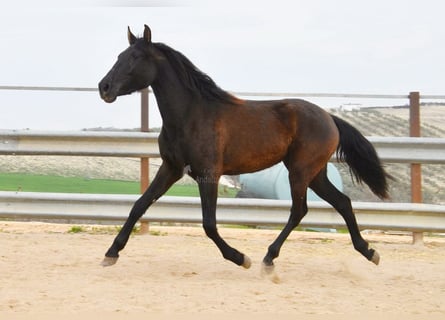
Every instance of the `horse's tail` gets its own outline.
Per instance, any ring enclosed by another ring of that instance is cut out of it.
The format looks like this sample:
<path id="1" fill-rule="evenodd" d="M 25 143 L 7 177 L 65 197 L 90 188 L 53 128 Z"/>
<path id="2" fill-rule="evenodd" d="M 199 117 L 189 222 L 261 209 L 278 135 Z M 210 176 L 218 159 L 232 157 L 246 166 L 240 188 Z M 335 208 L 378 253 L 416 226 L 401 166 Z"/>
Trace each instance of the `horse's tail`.
<path id="1" fill-rule="evenodd" d="M 375 195 L 382 199 L 389 197 L 387 180 L 390 176 L 385 171 L 382 165 L 374 147 L 357 129 L 345 121 L 333 115 L 331 115 L 339 131 L 340 140 L 337 149 L 337 158 L 341 161 L 345 162 L 349 165 L 351 174 L 355 179 L 359 183 L 365 182 L 370 188 Z"/>

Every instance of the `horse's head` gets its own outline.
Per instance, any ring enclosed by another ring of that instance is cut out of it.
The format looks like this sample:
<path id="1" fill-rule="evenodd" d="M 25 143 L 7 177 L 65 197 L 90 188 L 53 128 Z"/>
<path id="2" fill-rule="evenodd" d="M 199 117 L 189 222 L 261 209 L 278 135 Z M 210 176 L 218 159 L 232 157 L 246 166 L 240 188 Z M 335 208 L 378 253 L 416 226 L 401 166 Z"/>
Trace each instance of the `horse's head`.
<path id="1" fill-rule="evenodd" d="M 102 99 L 109 103 L 114 102 L 118 96 L 132 93 L 150 86 L 155 79 L 157 73 L 156 62 L 156 57 L 154 53 L 154 47 L 151 41 L 151 30 L 146 24 L 142 38 L 136 38 L 131 32 L 128 27 L 128 39 L 130 46 L 119 55 L 117 61 L 108 73 L 99 83 L 99 91 Z"/>

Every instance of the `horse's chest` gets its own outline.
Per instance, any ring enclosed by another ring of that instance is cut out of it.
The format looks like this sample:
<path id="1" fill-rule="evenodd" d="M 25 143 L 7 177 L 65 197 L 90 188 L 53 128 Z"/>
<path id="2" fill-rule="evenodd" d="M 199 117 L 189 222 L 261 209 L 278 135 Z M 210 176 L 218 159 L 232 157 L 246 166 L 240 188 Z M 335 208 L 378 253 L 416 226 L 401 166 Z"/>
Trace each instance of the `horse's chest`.
<path id="1" fill-rule="evenodd" d="M 180 162 L 186 165 L 191 163 L 194 157 L 195 157 L 199 154 L 205 154 L 213 143 L 207 140 L 203 137 L 190 135 L 190 133 L 182 132 L 183 133 L 177 132 L 171 133 L 169 132 L 168 134 L 162 133 L 159 138 L 159 145 L 161 157 L 165 159 L 171 159 L 176 162 Z"/>

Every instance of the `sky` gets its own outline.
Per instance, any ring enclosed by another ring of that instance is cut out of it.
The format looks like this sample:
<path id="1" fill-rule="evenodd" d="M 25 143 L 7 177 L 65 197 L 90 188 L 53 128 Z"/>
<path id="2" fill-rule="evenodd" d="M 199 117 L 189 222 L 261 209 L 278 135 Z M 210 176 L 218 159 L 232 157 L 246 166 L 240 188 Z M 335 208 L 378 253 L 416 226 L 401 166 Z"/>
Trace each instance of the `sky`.
<path id="1" fill-rule="evenodd" d="M 423 94 L 444 95 L 445 53 L 445 1 L 376 0 L 367 2 L 350 0 L 324 1 L 320 0 L 268 1 L 206 1 L 192 0 L 148 1 L 138 0 L 42 1 L 16 0 L 1 2 L 0 11 L 0 85 L 94 87 L 113 65 L 119 53 L 127 47 L 126 29 L 129 25 L 135 34 L 142 34 L 144 24 L 151 26 L 153 42 L 163 42 L 180 51 L 224 89 L 237 92 L 298 92 L 396 94 L 406 95 L 411 91 L 419 91 Z M 113 104 L 105 104 L 96 92 L 44 92 L 0 90 L 0 129 L 77 130 L 84 128 L 101 127 L 134 128 L 140 125 L 139 94 L 121 97 Z M 380 105 L 387 103 L 403 104 L 407 101 L 373 101 L 306 98 L 325 107 L 336 107 L 345 103 Z M 150 127 L 160 127 L 161 121 L 153 96 L 150 102 Z"/>

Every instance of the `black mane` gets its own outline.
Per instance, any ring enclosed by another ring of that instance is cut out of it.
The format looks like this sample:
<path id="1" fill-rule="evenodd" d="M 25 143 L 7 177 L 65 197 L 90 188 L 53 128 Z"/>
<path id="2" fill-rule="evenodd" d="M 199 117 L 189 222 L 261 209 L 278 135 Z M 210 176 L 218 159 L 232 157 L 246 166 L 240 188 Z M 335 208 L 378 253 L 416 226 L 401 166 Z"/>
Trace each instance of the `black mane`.
<path id="1" fill-rule="evenodd" d="M 191 91 L 199 93 L 201 97 L 209 101 L 213 101 L 225 103 L 234 103 L 237 99 L 237 98 L 217 86 L 215 82 L 206 74 L 200 70 L 186 57 L 181 53 L 162 43 L 152 43 L 156 48 L 161 51 L 171 64 L 174 70 L 177 74 L 181 82 Z"/>

